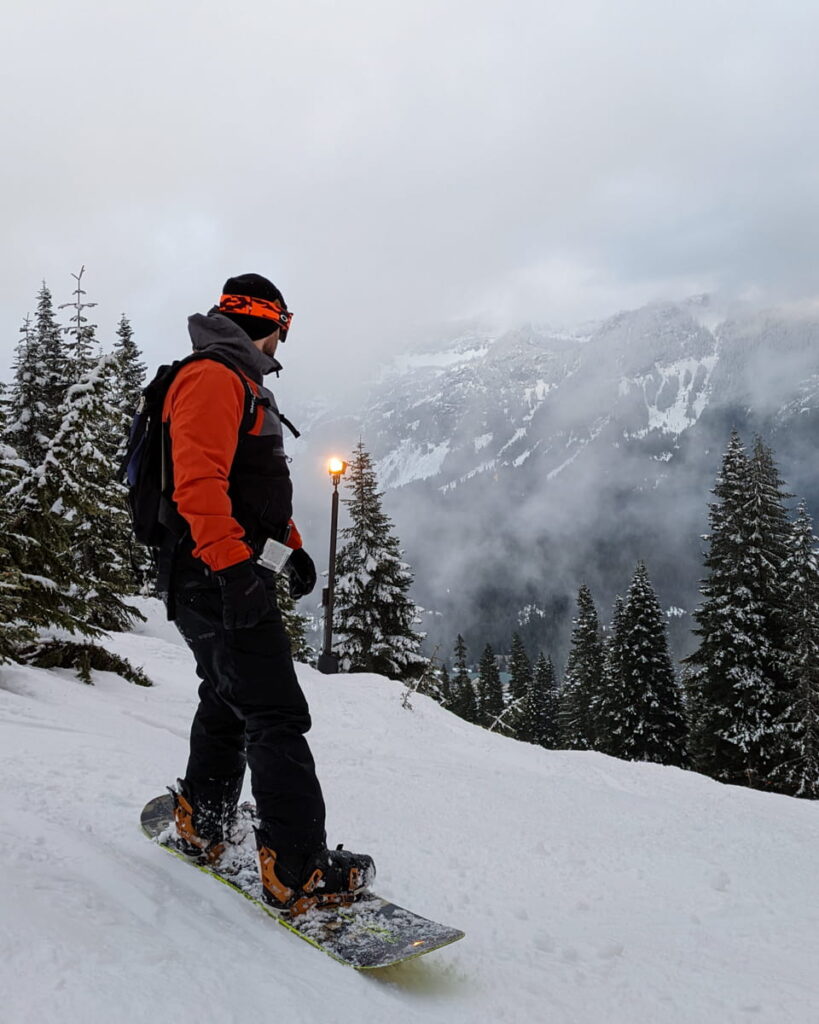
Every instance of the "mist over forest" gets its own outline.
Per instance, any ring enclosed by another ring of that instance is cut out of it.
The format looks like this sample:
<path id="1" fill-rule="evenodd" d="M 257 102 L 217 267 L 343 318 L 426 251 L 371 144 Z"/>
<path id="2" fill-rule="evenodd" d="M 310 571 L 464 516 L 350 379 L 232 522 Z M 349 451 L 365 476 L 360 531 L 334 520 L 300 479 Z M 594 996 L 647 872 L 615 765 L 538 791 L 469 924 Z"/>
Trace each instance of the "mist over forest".
<path id="1" fill-rule="evenodd" d="M 819 424 L 819 313 L 811 305 L 754 310 L 700 296 L 685 302 L 650 304 L 568 332 L 530 326 L 495 335 L 475 323 L 451 328 L 410 347 L 356 395 L 340 394 L 333 403 L 299 402 L 300 381 L 287 378 L 279 387 L 283 402 L 306 436 L 292 445 L 297 512 L 322 562 L 328 520 L 330 487 L 315 470 L 325 453 L 350 450 L 361 437 L 374 457 L 386 504 L 415 575 L 414 597 L 426 610 L 427 650 L 448 659 L 454 637 L 462 632 L 475 657 L 488 641 L 496 651 L 508 651 L 512 632 L 518 630 L 532 653 L 544 648 L 560 665 L 565 659 L 578 587 L 585 582 L 592 590 L 602 621 L 607 623 L 615 596 L 624 593 L 637 560 L 644 559 L 668 618 L 673 655 L 680 659 L 693 649 L 690 614 L 697 605 L 709 500 L 730 431 L 735 427 L 749 445 L 758 434 L 772 447 L 789 490 L 815 510 L 819 502 L 814 446 Z"/>

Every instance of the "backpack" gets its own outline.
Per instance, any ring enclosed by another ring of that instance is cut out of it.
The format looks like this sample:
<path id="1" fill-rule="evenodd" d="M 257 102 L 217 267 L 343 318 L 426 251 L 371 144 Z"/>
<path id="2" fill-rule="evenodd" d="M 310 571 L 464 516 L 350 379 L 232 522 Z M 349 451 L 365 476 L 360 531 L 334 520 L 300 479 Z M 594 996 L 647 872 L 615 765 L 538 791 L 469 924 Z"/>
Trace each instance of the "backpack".
<path id="1" fill-rule="evenodd" d="M 170 538 L 177 539 L 185 533 L 187 525 L 172 501 L 173 480 L 169 432 L 162 419 L 165 398 L 180 369 L 191 362 L 206 359 L 221 363 L 235 372 L 242 382 L 245 390 L 245 406 L 239 432 L 247 433 L 255 423 L 257 406 L 269 404 L 267 400 L 256 395 L 239 369 L 225 357 L 214 353 L 199 352 L 160 367 L 152 380 L 143 390 L 130 428 L 127 448 L 118 472 L 119 483 L 127 482 L 129 507 L 135 539 L 147 547 L 158 548 Z"/>

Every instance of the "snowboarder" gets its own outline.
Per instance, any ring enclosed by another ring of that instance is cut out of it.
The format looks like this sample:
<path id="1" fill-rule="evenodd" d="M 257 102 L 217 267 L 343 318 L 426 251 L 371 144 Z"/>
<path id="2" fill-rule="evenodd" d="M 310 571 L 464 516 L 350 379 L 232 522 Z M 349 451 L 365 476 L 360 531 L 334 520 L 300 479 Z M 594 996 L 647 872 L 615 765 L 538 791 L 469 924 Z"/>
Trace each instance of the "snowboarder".
<path id="1" fill-rule="evenodd" d="M 174 793 L 174 815 L 181 846 L 189 854 L 215 863 L 223 852 L 248 765 L 259 821 L 256 835 L 264 899 L 276 908 L 303 908 L 314 902 L 338 902 L 375 877 L 372 858 L 326 847 L 324 801 L 306 735 L 311 723 L 307 703 L 298 681 L 275 596 L 276 574 L 256 561 L 268 537 L 293 548 L 287 564 L 291 595 L 298 598 L 310 593 L 316 582 L 315 568 L 291 519 L 292 487 L 283 445 L 282 418 L 272 393 L 262 386 L 263 375 L 282 369 L 275 357 L 278 344 L 285 340 L 293 318 L 278 288 L 261 275 L 245 274 L 227 280 L 218 306 L 188 319 L 194 351 L 210 356 L 181 366 L 169 389 L 161 412 L 170 454 L 173 501 L 182 529 L 159 550 L 159 589 L 177 626 L 195 656 L 200 685 L 198 709 L 192 723 L 188 766 Z"/>

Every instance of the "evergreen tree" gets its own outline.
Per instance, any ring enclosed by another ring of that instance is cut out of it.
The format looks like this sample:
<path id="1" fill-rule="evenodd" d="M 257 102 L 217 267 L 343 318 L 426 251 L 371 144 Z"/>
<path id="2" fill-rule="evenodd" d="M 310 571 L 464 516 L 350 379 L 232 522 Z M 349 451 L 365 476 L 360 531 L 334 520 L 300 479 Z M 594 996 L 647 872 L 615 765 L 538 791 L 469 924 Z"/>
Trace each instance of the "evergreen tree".
<path id="1" fill-rule="evenodd" d="M 46 630 L 56 630 L 88 637 L 98 636 L 101 631 L 89 622 L 88 609 L 82 597 L 83 586 L 73 554 L 73 541 L 70 522 L 63 516 L 64 504 L 51 498 L 42 467 L 34 471 L 24 463 L 19 480 L 8 493 L 8 525 L 4 533 L 4 545 L 8 548 L 13 564 L 19 568 L 24 585 L 18 617 L 34 629 L 38 638 Z M 32 649 L 21 653 L 21 657 L 36 659 L 43 642 L 38 639 Z"/>
<path id="2" fill-rule="evenodd" d="M 479 723 L 485 727 L 499 731 L 504 731 L 504 723 L 499 720 L 504 710 L 504 695 L 499 671 L 494 653 L 491 645 L 487 644 L 479 663 L 478 690 L 478 713 Z"/>
<path id="3" fill-rule="evenodd" d="M 141 353 L 133 338 L 133 330 L 126 316 L 122 314 L 116 330 L 117 340 L 114 346 L 114 353 L 116 357 L 116 386 L 115 399 L 129 422 L 138 405 L 145 383 L 147 367 L 141 360 Z"/>
<path id="4" fill-rule="evenodd" d="M 34 627 L 23 619 L 27 594 L 26 580 L 13 553 L 13 528 L 15 508 L 11 496 L 25 466 L 14 450 L 5 444 L 0 444 L 0 663 L 16 659 L 21 649 L 34 641 L 36 634 Z"/>
<path id="5" fill-rule="evenodd" d="M 442 664 L 438 677 L 438 694 L 437 699 L 441 706 L 445 708 L 451 709 L 453 702 L 452 684 L 446 664 Z"/>
<path id="6" fill-rule="evenodd" d="M 622 756 L 628 759 L 680 766 L 684 760 L 686 732 L 681 697 L 668 651 L 665 619 L 643 563 L 639 562 L 635 571 L 622 614 L 620 659 L 621 663 L 623 703 L 619 713 L 615 709 L 610 724 L 614 733 L 619 729 L 618 744 L 622 745 Z"/>
<path id="7" fill-rule="evenodd" d="M 558 736 L 557 717 L 558 709 L 557 686 L 552 662 L 541 652 L 529 681 L 519 714 L 515 717 L 515 736 L 520 740 L 550 748 L 556 747 Z"/>
<path id="8" fill-rule="evenodd" d="M 123 461 L 128 444 L 132 419 L 139 403 L 145 382 L 146 368 L 141 359 L 141 353 L 133 339 L 133 330 L 126 316 L 122 314 L 116 331 L 117 339 L 114 346 L 113 379 L 111 402 L 113 420 L 110 427 L 110 437 L 113 442 L 111 456 L 113 465 L 119 467 Z M 123 538 L 124 546 L 123 555 L 130 569 L 133 580 L 132 591 L 146 593 L 152 592 L 155 570 L 150 550 L 137 543 L 129 529 Z M 111 499 L 121 505 L 124 514 L 130 519 L 126 487 L 115 485 L 116 495 Z M 296 647 L 303 655 L 308 649 L 302 641 L 299 623 L 294 621 L 289 624 L 293 627 Z"/>
<path id="9" fill-rule="evenodd" d="M 34 471 L 5 447 L 0 454 L 0 527 L 3 533 L 0 548 L 0 639 L 1 657 L 45 667 L 75 668 L 81 680 L 91 684 L 91 669 L 115 672 L 138 685 L 151 685 L 144 672 L 95 642 L 103 633 L 94 620 L 100 605 L 96 595 L 88 592 L 88 582 L 80 575 L 73 532 L 73 517 L 62 495 L 53 500 L 53 477 L 48 458 Z M 126 619 L 128 625 L 140 614 L 135 612 Z"/>
<path id="10" fill-rule="evenodd" d="M 296 661 L 303 663 L 312 663 L 315 658 L 315 652 L 308 642 L 307 634 L 308 628 L 308 618 L 298 613 L 296 609 L 296 601 L 291 597 L 288 579 L 285 573 L 280 573 L 276 579 L 276 589 L 277 601 L 285 630 L 290 640 L 292 657 Z"/>
<path id="11" fill-rule="evenodd" d="M 510 702 L 521 700 L 525 697 L 530 688 L 532 679 L 532 666 L 519 633 L 514 632 L 512 636 L 511 649 L 509 695 Z"/>
<path id="12" fill-rule="evenodd" d="M 597 613 L 589 587 L 584 584 L 579 589 L 577 614 L 574 620 L 570 651 L 563 685 L 560 696 L 560 713 L 561 743 L 566 749 L 593 749 L 595 741 L 594 707 L 602 685 L 603 657 L 602 641 Z"/>
<path id="13" fill-rule="evenodd" d="M 698 650 L 685 661 L 697 667 L 691 678 L 692 706 L 696 708 L 697 730 L 691 745 L 697 756 L 696 767 L 722 781 L 761 785 L 776 762 L 776 720 L 782 710 L 784 658 L 784 598 L 781 575 L 786 550 L 787 524 L 781 482 L 769 450 L 758 440 L 752 460 L 748 458 L 738 434 L 733 431 L 713 493 L 719 499 L 709 508 L 709 547 L 705 562 L 708 574 L 701 587 L 704 603 L 694 612 L 700 644 Z"/>
<path id="14" fill-rule="evenodd" d="M 342 531 L 343 546 L 336 559 L 336 617 L 340 663 L 343 671 L 367 671 L 402 679 L 417 678 L 427 662 L 419 651 L 422 638 L 413 628 L 420 620 L 415 606 L 408 596 L 413 577 L 410 568 L 401 558 L 398 539 L 392 534 L 393 524 L 382 508 L 382 496 L 379 492 L 372 460 L 360 441 L 351 459 L 346 485 L 352 496 L 344 499 L 352 523 Z"/>
<path id="15" fill-rule="evenodd" d="M 463 636 L 458 634 L 454 648 L 454 662 L 453 666 L 455 674 L 453 680 L 453 686 L 457 688 L 465 681 L 469 682 L 470 679 L 467 668 L 467 648 Z"/>
<path id="16" fill-rule="evenodd" d="M 757 561 L 760 602 L 764 610 L 762 626 L 767 642 L 768 654 L 764 667 L 765 673 L 774 692 L 774 705 L 780 709 L 785 680 L 785 653 L 787 630 L 787 589 L 784 583 L 783 570 L 788 557 L 792 529 L 784 501 L 794 496 L 786 492 L 770 447 L 757 436 L 749 466 L 751 490 L 752 537 L 756 543 L 755 557 Z"/>
<path id="17" fill-rule="evenodd" d="M 455 674 L 451 682 L 452 694 L 452 701 L 451 710 L 460 717 L 471 723 L 478 723 L 478 710 L 475 689 L 467 668 L 467 650 L 463 637 L 459 634 L 456 641 L 455 648 L 454 668 Z"/>
<path id="18" fill-rule="evenodd" d="M 43 431 L 46 409 L 41 388 L 40 374 L 42 361 L 37 335 L 31 322 L 31 317 L 27 316 L 20 330 L 21 337 L 17 347 L 13 368 L 14 379 L 8 398 L 5 437 L 6 442 L 13 447 L 21 459 L 31 466 L 38 465 L 42 459 L 48 439 Z"/>
<path id="19" fill-rule="evenodd" d="M 73 302 L 61 304 L 60 309 L 70 308 L 74 311 L 71 315 L 69 324 L 63 329 L 66 337 L 64 348 L 67 359 L 65 365 L 68 371 L 66 383 L 70 384 L 77 383 L 86 377 L 92 370 L 100 355 L 96 337 L 96 324 L 90 323 L 85 311 L 96 306 L 97 303 L 85 301 L 86 292 L 82 286 L 82 280 L 85 270 L 84 265 L 78 274 L 72 274 L 76 282 Z"/>
<path id="20" fill-rule="evenodd" d="M 54 310 L 52 295 L 44 281 L 37 297 L 37 308 L 34 327 L 39 358 L 39 379 L 45 408 L 42 421 L 41 432 L 47 444 L 55 435 L 60 426 L 63 400 L 68 381 L 71 375 L 66 354 L 64 350 L 62 332 Z"/>
<path id="21" fill-rule="evenodd" d="M 122 596 L 131 590 L 133 585 L 127 554 L 130 526 L 118 483 L 112 482 L 113 439 L 110 426 L 118 415 L 109 402 L 112 392 L 114 356 L 103 356 L 82 381 L 66 390 L 62 423 L 35 475 L 39 498 L 53 520 L 62 519 L 69 545 L 67 556 L 74 562 L 77 585 L 87 604 L 86 612 L 88 624 L 107 630 L 127 629 L 140 614 L 122 601 Z"/>
<path id="22" fill-rule="evenodd" d="M 615 601 L 610 628 L 604 644 L 604 663 L 600 691 L 593 703 L 593 715 L 597 749 L 611 756 L 622 758 L 627 757 L 625 745 L 624 721 L 623 717 L 626 706 L 626 698 L 623 675 L 624 601 L 619 595 Z"/>
<path id="23" fill-rule="evenodd" d="M 780 743 L 771 782 L 777 789 L 798 796 L 819 800 L 819 566 L 812 520 L 804 501 L 799 505 L 789 541 L 783 576 L 785 590 L 788 595 L 787 618 L 788 626 L 785 644 L 785 696 L 777 725 Z"/>

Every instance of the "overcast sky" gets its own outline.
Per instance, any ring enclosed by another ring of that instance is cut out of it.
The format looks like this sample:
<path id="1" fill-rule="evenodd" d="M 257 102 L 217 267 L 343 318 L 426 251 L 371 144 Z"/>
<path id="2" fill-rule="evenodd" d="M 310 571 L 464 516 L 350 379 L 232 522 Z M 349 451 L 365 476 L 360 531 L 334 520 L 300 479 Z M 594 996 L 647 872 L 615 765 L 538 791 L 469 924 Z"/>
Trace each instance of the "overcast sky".
<path id="1" fill-rule="evenodd" d="M 819 3 L 803 0 L 598 0 L 413 0 L 246 0 L 239 6 L 208 1 L 32 2 L 3 13 L 0 124 L 4 146 L 0 195 L 4 243 L 0 293 L 3 369 L 8 367 L 20 325 L 44 277 L 58 302 L 70 299 L 73 272 L 83 264 L 101 335 L 110 337 L 120 312 L 127 311 L 150 364 L 187 351 L 186 315 L 213 304 L 227 275 L 260 272 L 277 282 L 296 316 L 282 362 L 300 381 L 312 374 L 319 397 L 343 374 L 402 344 L 406 331 L 477 313 L 500 323 L 585 320 L 651 299 L 716 289 L 768 299 L 814 295 L 819 264 L 819 60 Z"/>

